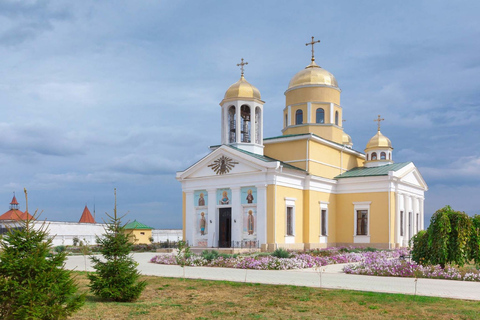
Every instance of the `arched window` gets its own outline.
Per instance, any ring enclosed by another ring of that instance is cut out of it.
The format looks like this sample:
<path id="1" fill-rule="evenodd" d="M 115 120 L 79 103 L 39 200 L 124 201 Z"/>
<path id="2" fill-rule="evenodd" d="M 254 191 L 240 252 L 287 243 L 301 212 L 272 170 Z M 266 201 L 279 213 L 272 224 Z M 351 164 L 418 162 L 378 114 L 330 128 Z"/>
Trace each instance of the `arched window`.
<path id="1" fill-rule="evenodd" d="M 367 152 L 366 157 L 367 162 L 369 160 L 369 156 Z"/>
<path id="2" fill-rule="evenodd" d="M 388 160 L 391 160 L 391 153 L 389 151 L 388 156 Z"/>
<path id="3" fill-rule="evenodd" d="M 235 106 L 231 106 L 229 109 L 228 115 L 229 131 L 229 143 L 235 143 L 236 141 L 236 110 Z"/>
<path id="4" fill-rule="evenodd" d="M 371 156 L 371 160 L 377 160 L 377 156 L 376 152 L 373 152 Z"/>
<path id="5" fill-rule="evenodd" d="M 335 113 L 335 123 L 338 127 L 339 123 L 339 114 L 337 110 Z"/>
<path id="6" fill-rule="evenodd" d="M 285 127 L 289 126 L 288 125 L 288 114 L 285 114 Z"/>
<path id="7" fill-rule="evenodd" d="M 242 105 L 241 108 L 241 142 L 243 142 L 247 143 L 251 142 L 250 138 L 251 126 L 251 114 L 250 107 L 247 105 Z"/>
<path id="8" fill-rule="evenodd" d="M 258 106 L 255 110 L 255 143 L 260 144 L 261 136 L 261 110 Z"/>
<path id="9" fill-rule="evenodd" d="M 386 153 L 385 152 L 381 152 L 380 157 L 381 160 L 386 160 Z"/>
<path id="10" fill-rule="evenodd" d="M 324 122 L 325 115 L 324 110 L 323 108 L 318 108 L 316 111 L 316 123 L 323 124 Z"/>
<path id="11" fill-rule="evenodd" d="M 294 124 L 298 125 L 303 124 L 303 111 L 299 109 L 299 110 L 296 111 L 296 123 Z"/>

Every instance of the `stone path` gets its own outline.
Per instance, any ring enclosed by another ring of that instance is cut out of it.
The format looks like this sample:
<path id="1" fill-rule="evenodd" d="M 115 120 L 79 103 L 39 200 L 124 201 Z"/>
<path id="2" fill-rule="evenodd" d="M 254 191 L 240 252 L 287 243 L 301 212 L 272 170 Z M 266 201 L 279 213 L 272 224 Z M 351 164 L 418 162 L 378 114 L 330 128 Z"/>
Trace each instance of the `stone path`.
<path id="1" fill-rule="evenodd" d="M 242 282 L 318 287 L 334 289 L 343 289 L 390 293 L 415 294 L 419 295 L 472 300 L 480 300 L 480 283 L 449 280 L 427 279 L 418 279 L 417 284 L 413 278 L 389 277 L 382 277 L 344 274 L 341 270 L 344 265 L 331 265 L 322 267 L 323 272 L 319 272 L 313 269 L 280 271 L 274 270 L 247 270 L 227 268 L 195 267 L 183 267 L 149 263 L 150 259 L 159 253 L 134 253 L 133 256 L 138 263 L 138 270 L 144 275 L 171 277 L 183 277 L 195 279 L 222 280 Z M 84 256 L 69 256 L 65 268 L 81 271 L 92 271 L 89 258 L 85 266 Z"/>

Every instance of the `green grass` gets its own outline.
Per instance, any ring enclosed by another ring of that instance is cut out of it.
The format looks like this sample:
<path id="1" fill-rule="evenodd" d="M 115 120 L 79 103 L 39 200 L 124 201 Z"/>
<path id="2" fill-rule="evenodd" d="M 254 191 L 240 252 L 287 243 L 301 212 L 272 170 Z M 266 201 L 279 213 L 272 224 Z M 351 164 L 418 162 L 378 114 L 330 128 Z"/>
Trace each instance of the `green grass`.
<path id="1" fill-rule="evenodd" d="M 480 302 L 428 297 L 341 290 L 333 290 L 307 287 L 270 285 L 189 279 L 150 277 L 143 277 L 149 284 L 138 301 L 131 303 L 122 303 L 102 302 L 88 292 L 86 305 L 70 319 L 140 319 L 144 320 L 153 319 L 480 319 Z M 84 273 L 77 272 L 77 279 L 81 287 L 81 291 L 88 291 L 88 281 Z"/>

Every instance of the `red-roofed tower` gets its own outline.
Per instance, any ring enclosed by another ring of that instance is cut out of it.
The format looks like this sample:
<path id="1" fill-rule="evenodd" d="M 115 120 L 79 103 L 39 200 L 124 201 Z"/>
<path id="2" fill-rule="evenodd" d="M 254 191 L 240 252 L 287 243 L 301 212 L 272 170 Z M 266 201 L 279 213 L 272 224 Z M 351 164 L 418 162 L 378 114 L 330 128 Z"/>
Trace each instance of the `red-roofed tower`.
<path id="1" fill-rule="evenodd" d="M 81 217 L 79 221 L 79 223 L 96 223 L 95 219 L 94 219 L 89 210 L 86 204 L 85 207 Z"/>

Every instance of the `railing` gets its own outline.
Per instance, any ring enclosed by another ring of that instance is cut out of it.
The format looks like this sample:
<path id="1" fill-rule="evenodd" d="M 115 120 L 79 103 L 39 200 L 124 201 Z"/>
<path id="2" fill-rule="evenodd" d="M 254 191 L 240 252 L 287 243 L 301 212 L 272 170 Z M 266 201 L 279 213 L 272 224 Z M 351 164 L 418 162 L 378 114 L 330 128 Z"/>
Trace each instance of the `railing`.
<path id="1" fill-rule="evenodd" d="M 240 241 L 219 241 L 217 245 L 221 248 L 245 248 L 250 249 L 255 248 L 259 248 L 259 241 L 257 240 L 244 240 Z"/>

